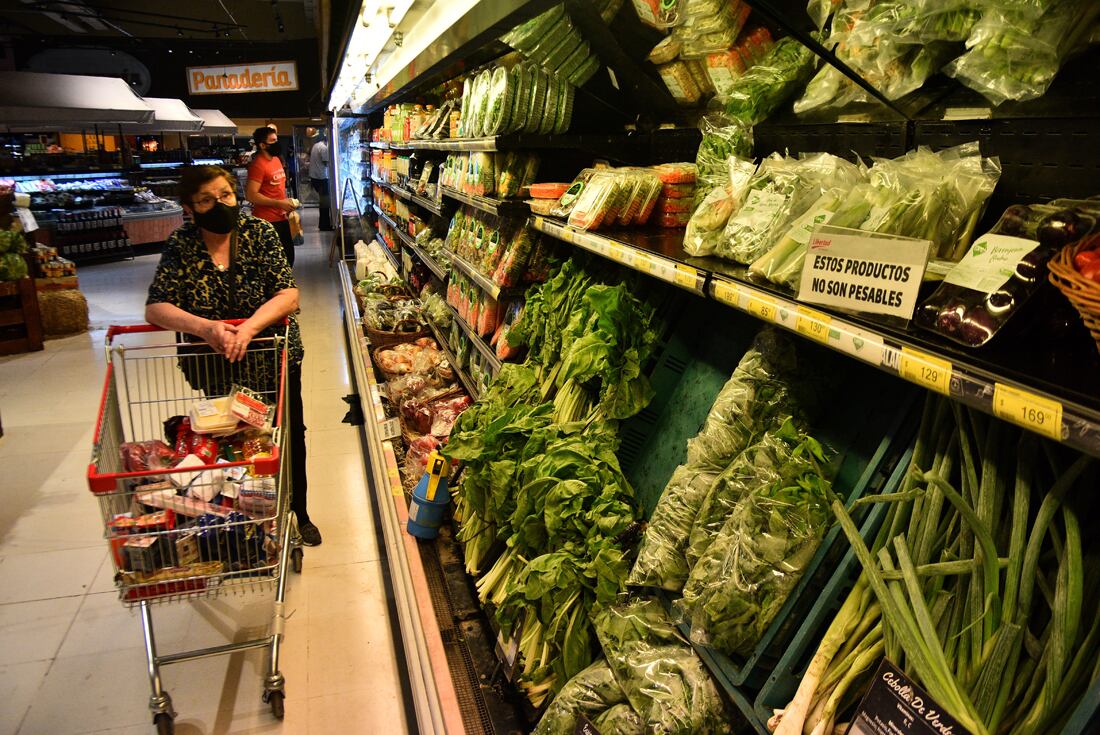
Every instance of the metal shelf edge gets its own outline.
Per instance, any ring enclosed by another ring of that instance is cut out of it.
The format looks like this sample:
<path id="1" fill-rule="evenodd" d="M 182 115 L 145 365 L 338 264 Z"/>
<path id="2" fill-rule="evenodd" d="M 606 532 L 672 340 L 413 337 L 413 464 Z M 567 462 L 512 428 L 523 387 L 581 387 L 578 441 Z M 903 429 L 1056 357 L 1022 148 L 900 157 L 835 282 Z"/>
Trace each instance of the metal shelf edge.
<path id="1" fill-rule="evenodd" d="M 495 299 L 499 299 L 502 293 L 506 293 L 506 289 L 502 288 L 490 280 L 476 268 L 461 257 L 449 250 L 444 249 L 444 254 L 451 260 L 452 265 L 476 283 L 479 287 Z"/>
<path id="2" fill-rule="evenodd" d="M 449 187 L 440 185 L 444 196 L 490 214 L 498 216 L 521 216 L 529 212 L 529 208 L 526 203 L 519 201 L 499 200 L 493 198 L 469 195 Z"/>
<path id="3" fill-rule="evenodd" d="M 488 364 L 494 376 L 499 372 L 502 364 L 495 352 L 459 314 L 449 303 L 448 306 L 453 313 L 453 318 L 471 342 L 476 350 L 481 354 Z"/>

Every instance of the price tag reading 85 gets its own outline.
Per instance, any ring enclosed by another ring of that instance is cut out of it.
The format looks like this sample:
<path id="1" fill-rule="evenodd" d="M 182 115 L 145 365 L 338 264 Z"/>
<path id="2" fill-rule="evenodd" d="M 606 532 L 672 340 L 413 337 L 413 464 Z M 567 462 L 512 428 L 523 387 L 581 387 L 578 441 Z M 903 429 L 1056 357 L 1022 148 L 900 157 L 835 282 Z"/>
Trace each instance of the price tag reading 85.
<path id="1" fill-rule="evenodd" d="M 748 301 L 747 308 L 750 313 L 759 318 L 765 321 L 774 322 L 777 315 L 777 308 L 775 303 L 769 298 L 755 295 L 750 292 L 748 295 Z"/>
<path id="2" fill-rule="evenodd" d="M 945 395 L 950 395 L 950 381 L 952 374 L 952 364 L 946 361 L 909 348 L 903 347 L 900 359 L 900 374 L 904 378 Z"/>
<path id="3" fill-rule="evenodd" d="M 1017 388 L 995 383 L 993 399 L 993 409 L 996 416 L 1058 441 L 1062 440 L 1062 406 L 1060 402 L 1045 398 Z"/>

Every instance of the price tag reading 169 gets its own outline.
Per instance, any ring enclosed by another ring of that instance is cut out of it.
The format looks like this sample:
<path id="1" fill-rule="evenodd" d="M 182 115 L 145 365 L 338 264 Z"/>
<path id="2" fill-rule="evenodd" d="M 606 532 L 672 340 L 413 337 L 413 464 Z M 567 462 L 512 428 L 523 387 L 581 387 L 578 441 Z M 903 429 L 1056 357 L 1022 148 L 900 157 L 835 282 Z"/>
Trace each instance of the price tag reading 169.
<path id="1" fill-rule="evenodd" d="M 1001 384 L 994 383 L 993 409 L 995 415 L 1058 441 L 1062 440 L 1062 406 L 1060 402 L 1039 396 L 1024 390 Z"/>

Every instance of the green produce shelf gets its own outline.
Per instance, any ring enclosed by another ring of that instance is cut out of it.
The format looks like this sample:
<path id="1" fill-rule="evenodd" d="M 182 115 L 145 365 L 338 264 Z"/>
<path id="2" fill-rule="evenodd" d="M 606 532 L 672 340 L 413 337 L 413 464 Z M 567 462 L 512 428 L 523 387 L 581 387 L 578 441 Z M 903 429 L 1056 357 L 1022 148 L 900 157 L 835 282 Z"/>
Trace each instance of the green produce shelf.
<path id="1" fill-rule="evenodd" d="M 691 258 L 682 249 L 683 230 L 630 229 L 593 232 L 579 230 L 547 217 L 532 216 L 532 228 L 623 265 L 706 296 L 772 324 L 793 331 L 865 363 L 1094 456 L 1100 457 L 1100 393 L 1095 390 L 1092 377 L 1100 373 L 1100 356 L 1086 332 L 1052 339 L 1051 344 L 1030 344 L 1024 347 L 1010 337 L 993 344 L 992 349 L 967 350 L 945 339 L 917 329 L 898 329 L 858 316 L 797 302 L 791 292 L 750 280 L 745 267 L 713 258 Z M 695 287 L 688 286 L 694 273 Z"/>
<path id="2" fill-rule="evenodd" d="M 486 362 L 491 373 L 495 376 L 502 364 L 492 347 L 485 342 L 470 325 L 468 325 L 465 321 L 449 303 L 448 306 L 453 313 L 453 318 L 460 328 L 471 342 L 474 348 L 482 357 Z"/>
<path id="3" fill-rule="evenodd" d="M 529 206 L 523 200 L 503 200 L 475 195 L 469 195 L 449 187 L 441 186 L 443 195 L 449 198 L 496 216 L 522 216 L 529 213 Z"/>
<path id="4" fill-rule="evenodd" d="M 472 280 L 483 290 L 495 299 L 499 299 L 503 294 L 515 293 L 517 289 L 502 288 L 487 277 L 477 268 L 460 256 L 449 250 L 445 249 L 444 254 L 451 262 L 453 266 Z"/>
<path id="5" fill-rule="evenodd" d="M 554 219 L 536 215 L 531 218 L 532 227 L 541 232 L 624 265 L 629 268 L 645 273 L 701 296 L 705 294 L 706 272 L 684 262 L 686 256 L 682 247 L 683 231 L 679 229 L 623 230 L 614 230 L 607 232 L 592 232 L 579 229 Z"/>

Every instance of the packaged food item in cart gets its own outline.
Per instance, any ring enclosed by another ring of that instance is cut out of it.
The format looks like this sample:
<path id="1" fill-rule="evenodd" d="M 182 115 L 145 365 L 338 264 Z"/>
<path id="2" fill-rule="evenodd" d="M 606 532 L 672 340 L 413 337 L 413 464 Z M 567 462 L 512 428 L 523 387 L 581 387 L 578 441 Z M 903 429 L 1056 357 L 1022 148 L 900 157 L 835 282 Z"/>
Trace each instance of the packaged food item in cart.
<path id="1" fill-rule="evenodd" d="M 264 427 L 271 419 L 271 414 L 274 407 L 264 400 L 263 395 L 246 387 L 234 385 L 229 396 L 230 400 L 229 411 L 232 416 L 254 427 Z"/>
<path id="2" fill-rule="evenodd" d="M 200 400 L 191 405 L 188 416 L 192 431 L 198 434 L 209 434 L 220 435 L 233 432 L 239 424 L 239 419 L 230 413 L 230 399 L 227 395 L 217 398 Z"/>
<path id="3" fill-rule="evenodd" d="M 189 446 L 189 456 L 197 456 L 203 463 L 208 465 L 216 462 L 220 449 L 220 443 L 218 439 L 211 436 L 196 433 L 192 433 L 190 437 Z"/>
<path id="4" fill-rule="evenodd" d="M 125 552 L 127 569 L 133 571 L 150 573 L 155 571 L 163 565 L 162 547 L 158 542 L 158 536 L 148 535 L 150 536 L 136 536 L 127 540 L 123 546 Z"/>
<path id="5" fill-rule="evenodd" d="M 176 453 L 161 440 L 154 440 L 142 442 L 127 442 L 120 445 L 120 454 L 125 472 L 137 472 L 170 468 L 176 461 Z"/>

